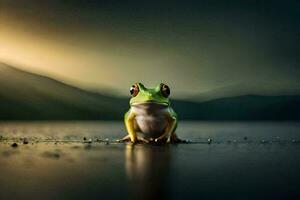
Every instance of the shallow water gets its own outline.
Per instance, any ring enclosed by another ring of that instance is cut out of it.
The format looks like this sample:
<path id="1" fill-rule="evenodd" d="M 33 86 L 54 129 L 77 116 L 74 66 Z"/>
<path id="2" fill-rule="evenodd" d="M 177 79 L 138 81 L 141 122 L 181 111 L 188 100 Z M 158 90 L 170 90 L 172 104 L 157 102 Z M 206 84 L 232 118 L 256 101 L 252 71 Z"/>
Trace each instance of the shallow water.
<path id="1" fill-rule="evenodd" d="M 116 143 L 113 141 L 125 135 L 123 124 L 119 122 L 41 122 L 14 123 L 2 122 L 0 126 L 1 139 L 0 144 L 0 199 L 109 199 L 159 199 L 184 199 L 188 198 L 219 199 L 300 199 L 300 170 L 300 123 L 292 122 L 273 123 L 268 122 L 180 122 L 177 133 L 181 138 L 191 140 L 189 144 L 166 145 L 160 146 Z M 22 144 L 25 137 L 29 144 Z M 17 143 L 18 147 L 12 147 L 12 143 Z M 211 144 L 208 139 L 212 140 Z"/>

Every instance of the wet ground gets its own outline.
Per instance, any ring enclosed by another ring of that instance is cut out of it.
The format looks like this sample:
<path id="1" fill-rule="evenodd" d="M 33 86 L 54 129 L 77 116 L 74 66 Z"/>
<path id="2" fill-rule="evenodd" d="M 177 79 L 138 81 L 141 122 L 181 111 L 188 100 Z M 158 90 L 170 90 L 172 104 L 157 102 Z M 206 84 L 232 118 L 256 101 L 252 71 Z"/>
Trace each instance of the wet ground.
<path id="1" fill-rule="evenodd" d="M 190 140 L 188 144 L 156 145 L 118 143 L 114 141 L 125 134 L 122 123 L 116 122 L 48 122 L 6 123 L 2 122 L 0 128 L 0 199 L 167 199 L 186 199 L 190 198 L 205 199 L 300 199 L 300 124 L 295 122 L 274 123 L 270 122 L 265 123 L 211 122 L 182 122 L 179 127 L 178 134 L 182 138 Z"/>

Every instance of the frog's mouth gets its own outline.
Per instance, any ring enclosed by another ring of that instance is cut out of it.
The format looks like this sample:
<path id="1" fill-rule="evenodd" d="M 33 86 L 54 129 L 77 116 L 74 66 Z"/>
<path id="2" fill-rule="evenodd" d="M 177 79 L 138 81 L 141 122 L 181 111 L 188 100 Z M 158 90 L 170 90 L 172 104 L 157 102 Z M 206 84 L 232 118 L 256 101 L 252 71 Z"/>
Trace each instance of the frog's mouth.
<path id="1" fill-rule="evenodd" d="M 135 106 L 140 106 L 138 105 L 143 106 L 141 105 L 148 106 L 162 106 L 166 107 L 170 105 L 169 104 L 164 102 L 159 102 L 151 100 L 148 101 L 138 102 L 131 103 L 133 104 L 130 105 Z"/>

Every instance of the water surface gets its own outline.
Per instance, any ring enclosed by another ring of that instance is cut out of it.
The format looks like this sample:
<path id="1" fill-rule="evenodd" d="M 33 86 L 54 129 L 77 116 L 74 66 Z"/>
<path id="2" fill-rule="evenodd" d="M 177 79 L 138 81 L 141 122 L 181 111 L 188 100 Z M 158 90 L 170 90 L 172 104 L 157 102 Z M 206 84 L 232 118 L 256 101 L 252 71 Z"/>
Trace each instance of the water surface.
<path id="1" fill-rule="evenodd" d="M 180 137 L 192 141 L 188 144 L 166 145 L 135 145 L 113 142 L 125 134 L 123 124 L 119 122 L 28 122 L 24 123 L 10 122 L 1 122 L 0 127 L 0 199 L 137 199 L 184 199 L 188 198 L 207 199 L 299 199 L 300 173 L 300 123 L 294 122 L 284 122 L 280 123 L 266 122 L 181 122 L 177 132 Z M 12 147 L 12 143 L 17 143 L 18 147 Z M 24 144 L 24 138 L 29 143 Z"/>

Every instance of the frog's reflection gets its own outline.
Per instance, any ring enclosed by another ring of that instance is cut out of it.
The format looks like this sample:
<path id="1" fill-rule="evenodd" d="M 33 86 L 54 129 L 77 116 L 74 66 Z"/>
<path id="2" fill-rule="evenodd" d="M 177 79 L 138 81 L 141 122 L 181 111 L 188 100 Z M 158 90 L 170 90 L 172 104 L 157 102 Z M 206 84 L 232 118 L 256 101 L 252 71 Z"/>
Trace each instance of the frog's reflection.
<path id="1" fill-rule="evenodd" d="M 166 198 L 167 193 L 169 192 L 168 181 L 170 162 L 171 159 L 169 146 L 161 146 L 135 145 L 127 144 L 125 152 L 125 164 L 127 177 L 129 181 L 129 186 L 131 198 L 138 199 L 159 199 Z"/>

